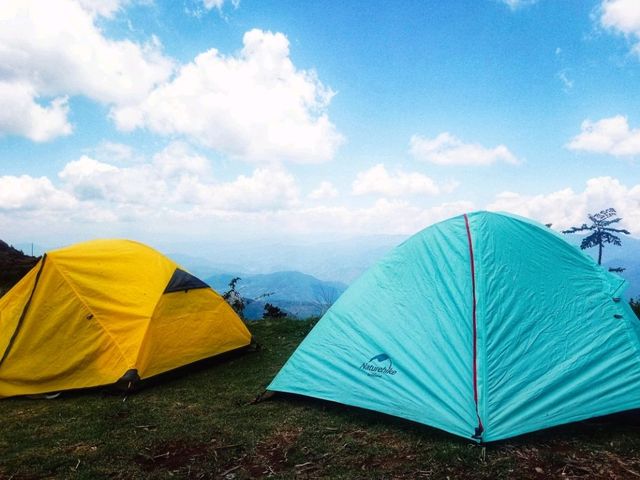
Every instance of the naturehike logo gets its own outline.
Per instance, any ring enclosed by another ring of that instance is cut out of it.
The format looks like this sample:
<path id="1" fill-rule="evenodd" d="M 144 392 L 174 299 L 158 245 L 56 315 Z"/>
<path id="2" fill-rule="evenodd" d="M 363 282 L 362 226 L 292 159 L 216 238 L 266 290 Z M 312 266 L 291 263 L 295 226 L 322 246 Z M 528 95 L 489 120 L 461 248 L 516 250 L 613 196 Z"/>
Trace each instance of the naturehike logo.
<path id="1" fill-rule="evenodd" d="M 363 370 L 368 376 L 377 377 L 381 377 L 384 375 L 394 375 L 398 372 L 393 367 L 390 357 L 385 352 L 372 357 L 368 362 L 363 362 L 359 369 Z"/>

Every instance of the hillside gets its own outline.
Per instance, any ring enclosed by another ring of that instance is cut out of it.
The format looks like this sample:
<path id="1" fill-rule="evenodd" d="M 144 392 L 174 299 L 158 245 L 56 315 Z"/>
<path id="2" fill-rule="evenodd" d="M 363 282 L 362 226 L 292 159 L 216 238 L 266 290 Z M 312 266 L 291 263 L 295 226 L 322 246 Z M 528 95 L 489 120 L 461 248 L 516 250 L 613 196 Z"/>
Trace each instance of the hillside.
<path id="1" fill-rule="evenodd" d="M 0 240 L 0 296 L 10 288 L 32 268 L 37 262 L 38 258 L 29 256 Z"/>
<path id="2" fill-rule="evenodd" d="M 285 310 L 295 317 L 300 318 L 307 318 L 320 315 L 348 288 L 344 283 L 323 281 L 304 273 L 293 271 L 284 271 L 267 274 L 250 275 L 240 274 L 222 274 L 214 275 L 204 280 L 218 292 L 224 292 L 228 290 L 231 279 L 235 277 L 240 277 L 237 288 L 242 296 L 253 300 L 246 306 L 245 317 L 249 319 L 261 319 L 265 303 L 269 302 Z"/>
<path id="3" fill-rule="evenodd" d="M 310 322 L 283 320 L 250 323 L 250 328 L 262 349 L 180 372 L 130 396 L 106 395 L 99 389 L 64 395 L 51 401 L 16 398 L 3 400 L 0 426 L 0 480 L 41 478 L 80 479 L 107 478 L 147 479 L 180 478 L 238 480 L 257 478 L 414 479 L 419 478 L 450 479 L 525 479 L 572 478 L 607 479 L 636 478 L 640 469 L 640 414 L 628 413 L 564 426 L 481 447 L 438 430 L 374 412 L 307 398 L 279 395 L 254 405 L 252 401 L 260 394 L 312 326 Z"/>

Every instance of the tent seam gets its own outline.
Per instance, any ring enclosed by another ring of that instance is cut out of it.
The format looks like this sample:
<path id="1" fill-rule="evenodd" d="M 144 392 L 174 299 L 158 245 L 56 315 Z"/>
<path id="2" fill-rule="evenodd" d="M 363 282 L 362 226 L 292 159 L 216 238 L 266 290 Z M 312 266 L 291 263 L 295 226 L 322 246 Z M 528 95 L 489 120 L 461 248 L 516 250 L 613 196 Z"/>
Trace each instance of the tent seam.
<path id="1" fill-rule="evenodd" d="M 57 266 L 55 261 L 50 258 L 50 263 L 54 266 L 56 270 L 62 277 L 67 284 L 68 284 L 72 291 L 80 302 L 89 312 L 103 331 L 109 338 L 111 342 L 115 345 L 123 360 L 128 369 L 131 366 L 127 358 L 122 349 L 111 333 L 106 329 L 102 323 L 99 318 L 89 306 L 88 306 L 79 293 L 75 288 L 73 284 L 62 270 Z"/>
<path id="2" fill-rule="evenodd" d="M 487 364 L 488 366 L 486 345 L 487 343 L 487 330 L 485 322 L 485 315 L 484 300 L 486 296 L 484 276 L 480 276 L 476 275 L 476 291 L 481 291 L 485 293 L 480 300 L 480 306 L 477 310 L 477 317 L 476 317 L 478 336 L 477 353 L 478 369 L 479 391 L 479 401 L 478 406 L 480 418 L 483 419 L 483 440 L 488 435 L 490 419 L 487 413 L 488 394 L 489 390 L 488 385 Z M 476 243 L 476 252 L 480 251 L 480 246 L 486 248 L 490 243 L 486 238 L 482 237 L 483 231 L 483 227 L 486 226 L 487 220 L 484 216 L 479 218 L 474 224 L 476 234 L 475 238 L 480 239 L 484 238 L 484 241 Z M 477 255 L 473 258 L 483 258 Z M 478 264 L 482 263 L 479 260 Z"/>
<path id="3" fill-rule="evenodd" d="M 482 394 L 480 397 L 480 407 L 481 416 L 484 420 L 483 427 L 483 435 L 486 436 L 488 429 L 490 434 L 491 427 L 488 428 L 488 426 L 490 419 L 487 413 L 488 394 L 489 390 L 488 385 L 487 364 L 488 366 L 487 355 L 487 340 L 488 330 L 485 323 L 486 319 L 484 305 L 481 301 L 482 309 L 481 308 L 482 315 L 477 316 L 477 320 L 481 334 L 479 338 L 479 355 L 480 361 L 479 378 L 481 378 Z M 479 222 L 476 230 L 480 231 L 483 225 L 486 225 L 486 220 L 483 218 L 483 222 Z M 479 277 L 480 283 L 484 289 L 484 281 L 482 276 Z M 483 245 L 488 244 L 485 241 Z"/>
<path id="4" fill-rule="evenodd" d="M 148 336 L 151 324 L 159 305 L 165 293 L 163 292 L 155 303 L 153 310 L 150 315 L 146 324 L 144 332 L 141 338 L 140 345 L 136 352 L 135 363 L 136 367 L 139 368 L 140 356 Z M 138 374 L 142 378 L 141 372 L 139 370 Z"/>
<path id="5" fill-rule="evenodd" d="M 134 365 L 137 367 L 139 366 L 140 356 L 146 341 L 148 333 L 150 329 L 151 323 L 157 310 L 159 304 L 163 297 L 167 293 L 163 290 L 157 298 L 154 304 L 153 310 L 151 311 L 140 342 L 139 347 L 136 352 Z M 174 273 L 180 266 L 176 264 L 174 268 Z M 167 286 L 170 281 L 171 281 L 172 275 L 167 282 Z M 139 374 L 142 372 L 138 372 Z"/>
<path id="6" fill-rule="evenodd" d="M 17 324 L 12 334 L 0 360 L 0 366 L 8 356 L 28 311 L 29 308 L 39 282 L 39 280 L 47 258 L 46 253 L 42 258 L 38 271 L 34 280 L 34 284 L 32 288 L 29 296 L 24 306 L 20 316 Z"/>
<path id="7" fill-rule="evenodd" d="M 467 214 L 464 214 L 464 217 L 470 256 L 470 264 L 472 287 L 472 294 L 473 342 L 473 385 L 475 409 L 477 417 L 478 423 L 476 431 L 472 437 L 482 439 L 482 434 L 484 429 L 482 420 L 480 416 L 477 374 L 477 354 L 478 350 L 477 333 L 477 311 L 475 271 L 475 263 L 472 238 L 470 229 L 469 220 Z"/>

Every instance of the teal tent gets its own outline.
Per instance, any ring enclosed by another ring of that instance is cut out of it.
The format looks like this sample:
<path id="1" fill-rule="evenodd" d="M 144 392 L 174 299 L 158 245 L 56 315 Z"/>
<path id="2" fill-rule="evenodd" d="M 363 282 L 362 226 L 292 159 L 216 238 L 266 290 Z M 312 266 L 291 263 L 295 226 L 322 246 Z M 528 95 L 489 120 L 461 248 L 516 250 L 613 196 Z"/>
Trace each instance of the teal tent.
<path id="1" fill-rule="evenodd" d="M 411 237 L 360 277 L 338 300 L 303 341 L 268 387 L 270 391 L 290 392 L 378 411 L 419 422 L 477 441 L 493 441 L 544 428 L 629 409 L 640 408 L 640 323 L 622 296 L 626 282 L 601 268 L 589 257 L 548 228 L 524 218 L 488 212 L 477 212 L 440 222 Z"/>

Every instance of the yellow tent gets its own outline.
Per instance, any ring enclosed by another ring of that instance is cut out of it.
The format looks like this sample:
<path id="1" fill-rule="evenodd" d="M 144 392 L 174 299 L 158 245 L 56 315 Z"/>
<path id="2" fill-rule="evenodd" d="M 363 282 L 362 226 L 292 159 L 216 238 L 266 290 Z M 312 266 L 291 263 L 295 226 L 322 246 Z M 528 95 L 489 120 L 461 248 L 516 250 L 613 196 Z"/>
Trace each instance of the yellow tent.
<path id="1" fill-rule="evenodd" d="M 96 240 L 67 247 L 47 253 L 31 271 L 0 300 L 0 397 L 41 393 L 111 384 L 121 381 L 137 381 L 206 358 L 246 346 L 251 342 L 251 336 L 245 325 L 221 297 L 203 282 L 180 268 L 174 262 L 147 246 L 127 240 Z"/>

